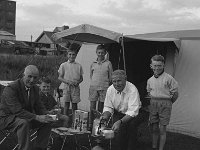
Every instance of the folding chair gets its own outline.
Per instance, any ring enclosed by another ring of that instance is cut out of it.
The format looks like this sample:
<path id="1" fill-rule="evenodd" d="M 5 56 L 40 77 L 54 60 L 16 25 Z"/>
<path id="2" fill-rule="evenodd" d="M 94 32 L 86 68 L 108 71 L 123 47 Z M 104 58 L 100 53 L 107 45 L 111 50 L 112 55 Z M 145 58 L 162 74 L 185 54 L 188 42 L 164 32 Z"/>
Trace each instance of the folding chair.
<path id="1" fill-rule="evenodd" d="M 3 138 L 2 140 L 1 138 L 0 145 L 4 143 L 3 142 L 7 139 L 8 139 L 9 136 L 13 136 L 14 134 L 14 132 L 11 132 L 7 130 L 0 130 L 0 134 L 5 136 Z M 31 142 L 37 138 L 37 129 L 32 130 L 30 131 L 31 135 L 30 136 L 30 140 Z M 13 150 L 17 149 L 18 145 L 17 143 L 14 147 L 14 148 L 11 149 Z"/>

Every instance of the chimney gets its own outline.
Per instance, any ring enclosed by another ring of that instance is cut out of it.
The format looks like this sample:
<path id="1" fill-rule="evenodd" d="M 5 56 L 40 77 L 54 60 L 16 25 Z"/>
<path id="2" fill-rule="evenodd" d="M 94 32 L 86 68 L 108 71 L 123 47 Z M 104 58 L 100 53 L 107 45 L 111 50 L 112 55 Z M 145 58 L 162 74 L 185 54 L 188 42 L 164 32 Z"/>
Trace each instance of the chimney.
<path id="1" fill-rule="evenodd" d="M 69 26 L 64 25 L 63 28 L 63 30 L 69 29 Z"/>

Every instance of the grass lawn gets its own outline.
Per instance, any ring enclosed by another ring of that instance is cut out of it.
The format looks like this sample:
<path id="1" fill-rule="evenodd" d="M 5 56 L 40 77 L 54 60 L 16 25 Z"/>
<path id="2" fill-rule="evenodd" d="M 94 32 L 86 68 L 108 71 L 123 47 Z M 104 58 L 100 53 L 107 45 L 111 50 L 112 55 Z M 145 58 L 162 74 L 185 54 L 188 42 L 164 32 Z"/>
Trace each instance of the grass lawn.
<path id="1" fill-rule="evenodd" d="M 167 134 L 167 139 L 166 143 L 165 148 L 164 150 L 200 150 L 200 139 L 177 133 L 173 133 L 169 132 Z M 144 125 L 141 125 L 139 129 L 138 142 L 139 140 L 139 146 L 137 150 L 151 150 L 151 138 L 150 133 L 148 128 L 145 123 Z M 78 135 L 76 136 L 77 144 L 78 144 L 82 146 L 80 150 L 91 150 L 88 138 L 88 136 L 84 135 Z M 16 143 L 16 139 L 9 137 L 5 142 L 0 145 L 0 150 L 11 150 L 14 146 Z M 74 141 L 74 136 L 70 136 L 72 137 L 67 137 L 66 143 L 63 149 L 64 150 L 76 150 L 76 146 L 75 148 L 76 143 Z M 60 150 L 61 148 L 63 138 L 57 136 L 57 138 L 54 137 L 54 145 L 52 148 L 52 150 Z M 93 148 L 96 144 L 92 138 L 91 139 L 91 145 Z M 1 134 L 0 136 L 0 140 L 3 138 Z M 105 142 L 108 144 L 110 143 Z"/>

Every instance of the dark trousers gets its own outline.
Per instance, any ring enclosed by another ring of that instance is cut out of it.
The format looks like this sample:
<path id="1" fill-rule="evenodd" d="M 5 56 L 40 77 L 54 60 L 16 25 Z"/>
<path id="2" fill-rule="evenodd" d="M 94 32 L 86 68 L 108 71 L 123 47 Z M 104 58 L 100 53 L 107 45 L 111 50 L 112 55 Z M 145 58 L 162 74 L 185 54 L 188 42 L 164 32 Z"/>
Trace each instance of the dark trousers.
<path id="1" fill-rule="evenodd" d="M 121 124 L 119 131 L 116 133 L 114 139 L 112 141 L 112 150 L 137 150 L 137 144 L 138 146 L 137 140 L 138 128 L 141 123 L 148 119 L 149 113 L 143 110 L 140 110 L 139 114 L 135 117 L 132 118 L 129 122 Z M 120 119 L 124 117 L 124 114 L 122 114 L 118 112 L 115 111 L 113 117 L 113 122 L 115 122 Z"/>
<path id="2" fill-rule="evenodd" d="M 51 131 L 51 127 L 50 124 L 41 123 L 35 120 L 33 120 L 30 122 L 26 121 L 28 120 L 18 118 L 16 117 L 14 121 L 10 124 L 9 125 L 8 127 L 11 132 L 16 132 L 17 134 L 18 142 L 19 146 L 18 149 L 21 150 L 31 150 L 31 147 L 35 147 L 39 148 L 43 148 L 47 147 L 48 142 Z M 32 146 L 31 146 L 30 142 L 30 130 L 32 129 L 36 129 L 37 127 L 37 137 L 34 141 Z"/>

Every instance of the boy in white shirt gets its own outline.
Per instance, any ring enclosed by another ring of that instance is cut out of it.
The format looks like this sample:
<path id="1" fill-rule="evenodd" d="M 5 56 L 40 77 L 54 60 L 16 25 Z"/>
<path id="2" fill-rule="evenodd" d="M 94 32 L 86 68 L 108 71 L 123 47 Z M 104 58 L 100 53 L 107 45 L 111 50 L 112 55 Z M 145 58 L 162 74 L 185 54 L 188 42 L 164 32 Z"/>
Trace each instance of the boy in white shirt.
<path id="1" fill-rule="evenodd" d="M 70 101 L 72 104 L 72 110 L 73 112 L 78 109 L 77 106 L 77 104 L 81 101 L 80 98 L 80 89 L 79 85 L 83 80 L 83 70 L 81 65 L 75 61 L 77 54 L 77 52 L 72 50 L 69 50 L 67 55 L 68 59 L 68 61 L 61 64 L 59 69 L 58 71 L 59 75 L 58 79 L 62 82 L 63 92 L 63 98 L 65 102 L 64 109 L 64 113 L 65 115 L 69 115 L 69 113 Z"/>

